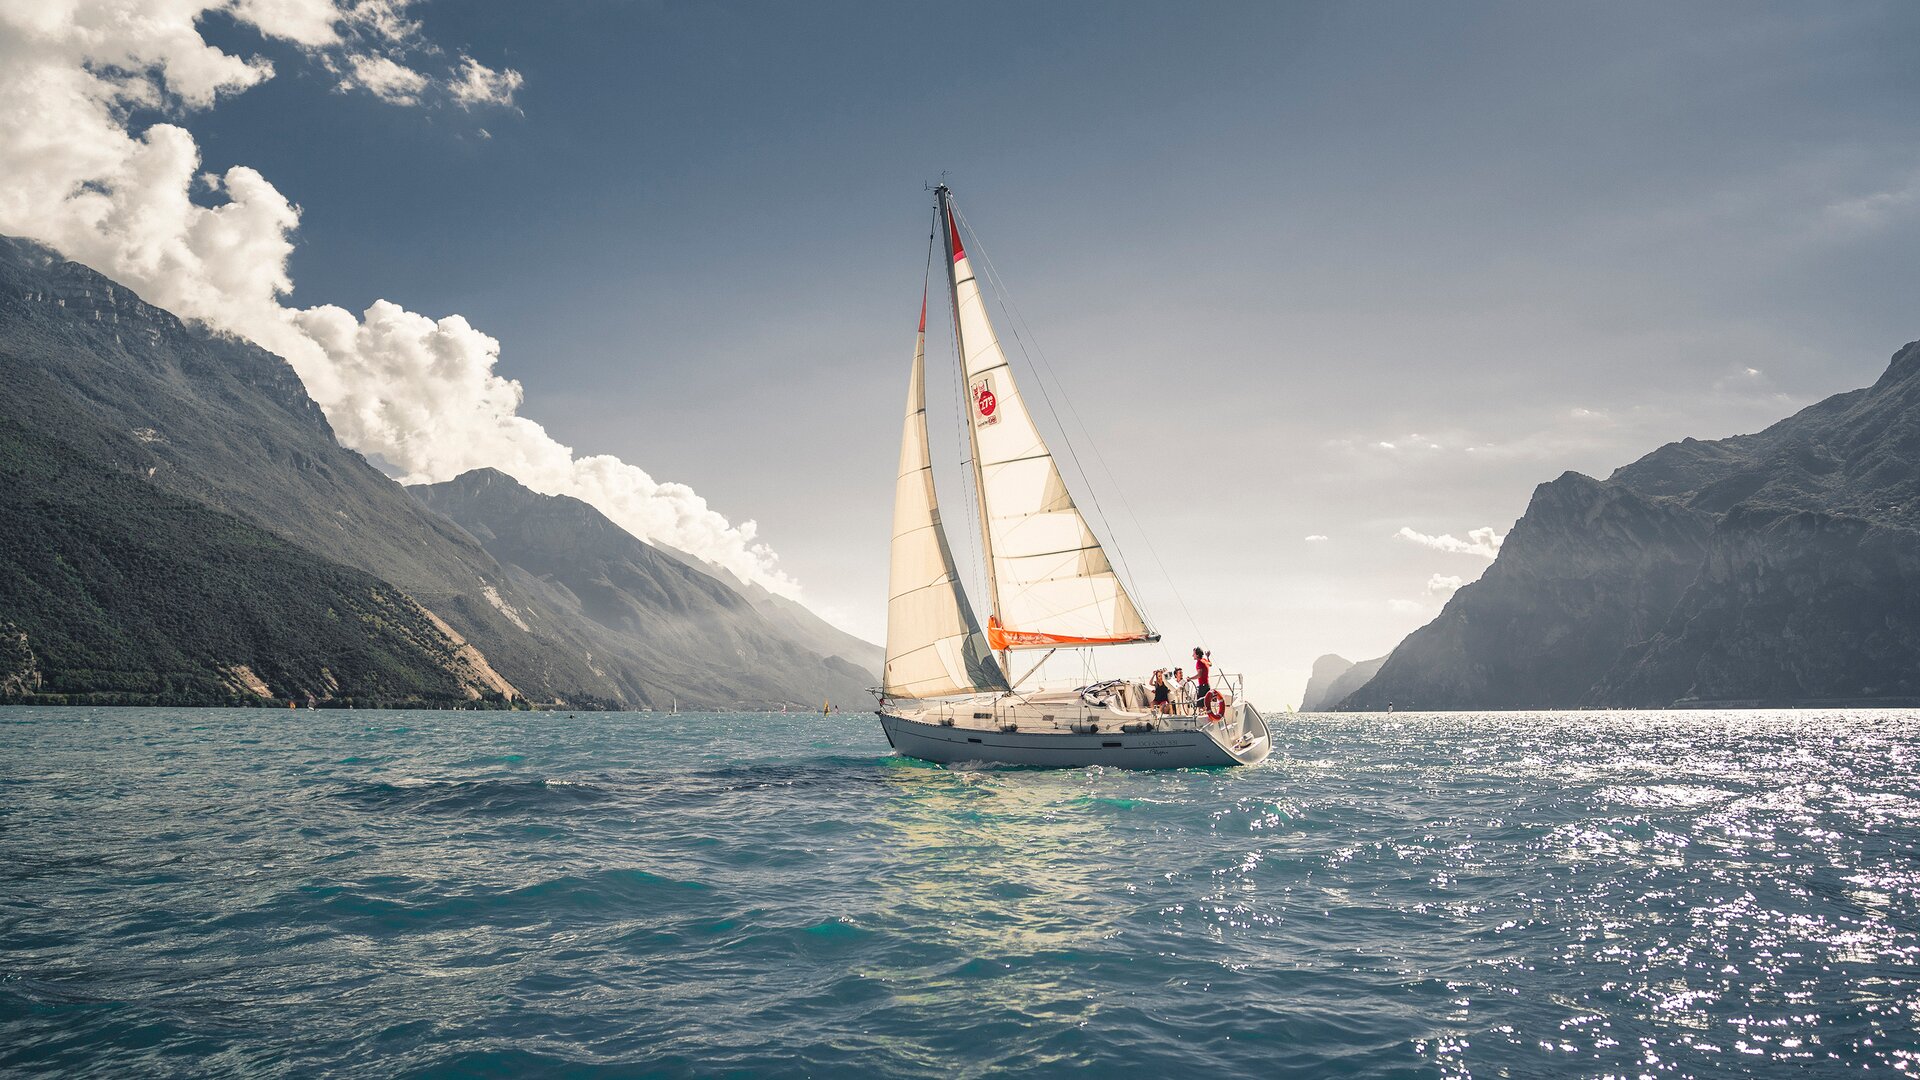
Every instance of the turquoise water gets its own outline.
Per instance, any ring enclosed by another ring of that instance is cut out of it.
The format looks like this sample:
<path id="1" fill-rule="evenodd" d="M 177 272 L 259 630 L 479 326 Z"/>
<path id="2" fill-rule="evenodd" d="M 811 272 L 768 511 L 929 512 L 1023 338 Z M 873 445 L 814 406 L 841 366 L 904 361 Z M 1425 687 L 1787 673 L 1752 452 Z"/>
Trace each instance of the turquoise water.
<path id="1" fill-rule="evenodd" d="M 893 758 L 871 717 L 4 709 L 0 727 L 0 1070 L 163 1074 L 971 1075 L 997 1068 L 1092 1076 L 1834 1075 L 1920 1068 L 1920 715 L 1903 713 L 1609 714 L 1275 718 L 1276 758 L 1261 768 L 1209 772 L 947 771 Z"/>

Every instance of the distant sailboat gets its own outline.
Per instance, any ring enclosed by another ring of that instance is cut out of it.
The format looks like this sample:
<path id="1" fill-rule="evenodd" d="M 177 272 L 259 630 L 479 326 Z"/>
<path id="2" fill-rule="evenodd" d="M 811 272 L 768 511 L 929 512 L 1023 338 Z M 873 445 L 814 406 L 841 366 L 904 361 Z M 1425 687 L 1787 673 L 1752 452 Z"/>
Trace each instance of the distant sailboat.
<path id="1" fill-rule="evenodd" d="M 1021 395 L 987 312 L 947 187 L 936 188 L 935 229 L 945 240 L 948 292 L 968 416 L 967 441 L 984 552 L 989 617 L 983 634 L 960 580 L 937 504 L 927 427 L 925 389 L 925 291 L 908 389 L 894 509 L 885 669 L 878 713 L 889 742 L 903 755 L 938 762 L 977 761 L 1069 767 L 1097 764 L 1133 768 L 1252 764 L 1264 759 L 1271 748 L 1266 725 L 1251 704 L 1216 694 L 1173 717 L 1154 712 L 1149 688 L 1138 682 L 1106 682 L 1067 691 L 1022 692 L 1013 676 L 1012 652 L 1033 649 L 1088 648 L 1157 641 L 1077 506 Z"/>

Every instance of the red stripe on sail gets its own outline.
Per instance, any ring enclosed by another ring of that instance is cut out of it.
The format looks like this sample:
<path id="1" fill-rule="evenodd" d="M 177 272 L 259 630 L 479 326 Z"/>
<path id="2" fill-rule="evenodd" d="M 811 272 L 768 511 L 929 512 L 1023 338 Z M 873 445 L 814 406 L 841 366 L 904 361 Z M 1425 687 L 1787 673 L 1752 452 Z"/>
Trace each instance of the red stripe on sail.
<path id="1" fill-rule="evenodd" d="M 924 334 L 926 325 L 927 298 L 925 290 L 923 288 L 923 299 L 919 322 L 919 333 Z"/>
<path id="2" fill-rule="evenodd" d="M 965 253 L 951 209 L 947 212 L 952 253 L 952 258 L 956 262 L 966 257 Z"/>

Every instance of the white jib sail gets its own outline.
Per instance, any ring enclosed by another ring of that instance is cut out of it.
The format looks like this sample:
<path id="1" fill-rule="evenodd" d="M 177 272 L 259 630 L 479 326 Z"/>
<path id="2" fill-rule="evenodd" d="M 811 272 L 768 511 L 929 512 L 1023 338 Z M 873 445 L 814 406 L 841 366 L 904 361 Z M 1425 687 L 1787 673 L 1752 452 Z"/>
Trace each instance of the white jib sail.
<path id="1" fill-rule="evenodd" d="M 927 432 L 924 384 L 925 301 L 910 380 L 896 486 L 891 556 L 884 690 L 889 697 L 924 698 L 1009 689 L 1005 676 L 991 654 L 960 585 L 937 505 Z"/>
<path id="2" fill-rule="evenodd" d="M 956 313 L 991 569 L 994 607 L 987 634 L 994 649 L 1116 644 L 1150 639 L 1151 633 L 1066 488 L 1056 464 L 1024 404 L 994 330 L 951 212 L 946 221 Z"/>

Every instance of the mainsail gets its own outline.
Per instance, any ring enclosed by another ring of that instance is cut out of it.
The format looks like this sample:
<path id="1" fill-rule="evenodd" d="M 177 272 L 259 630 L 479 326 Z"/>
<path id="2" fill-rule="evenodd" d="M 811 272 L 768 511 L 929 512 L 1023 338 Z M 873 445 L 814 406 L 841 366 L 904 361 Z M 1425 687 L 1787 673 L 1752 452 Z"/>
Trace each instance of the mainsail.
<path id="1" fill-rule="evenodd" d="M 909 387 L 896 486 L 891 558 L 884 693 L 891 698 L 923 698 L 1008 689 L 1007 679 L 991 655 L 960 584 L 937 505 L 927 431 L 924 383 L 925 301 L 924 297 Z"/>
<path id="2" fill-rule="evenodd" d="M 992 605 L 986 638 L 994 650 L 1121 644 L 1155 639 L 1069 493 L 1056 464 L 1024 404 L 990 320 L 945 189 L 940 189 L 940 210 L 945 227 L 956 328 L 965 380 L 973 463 L 978 488 Z"/>

